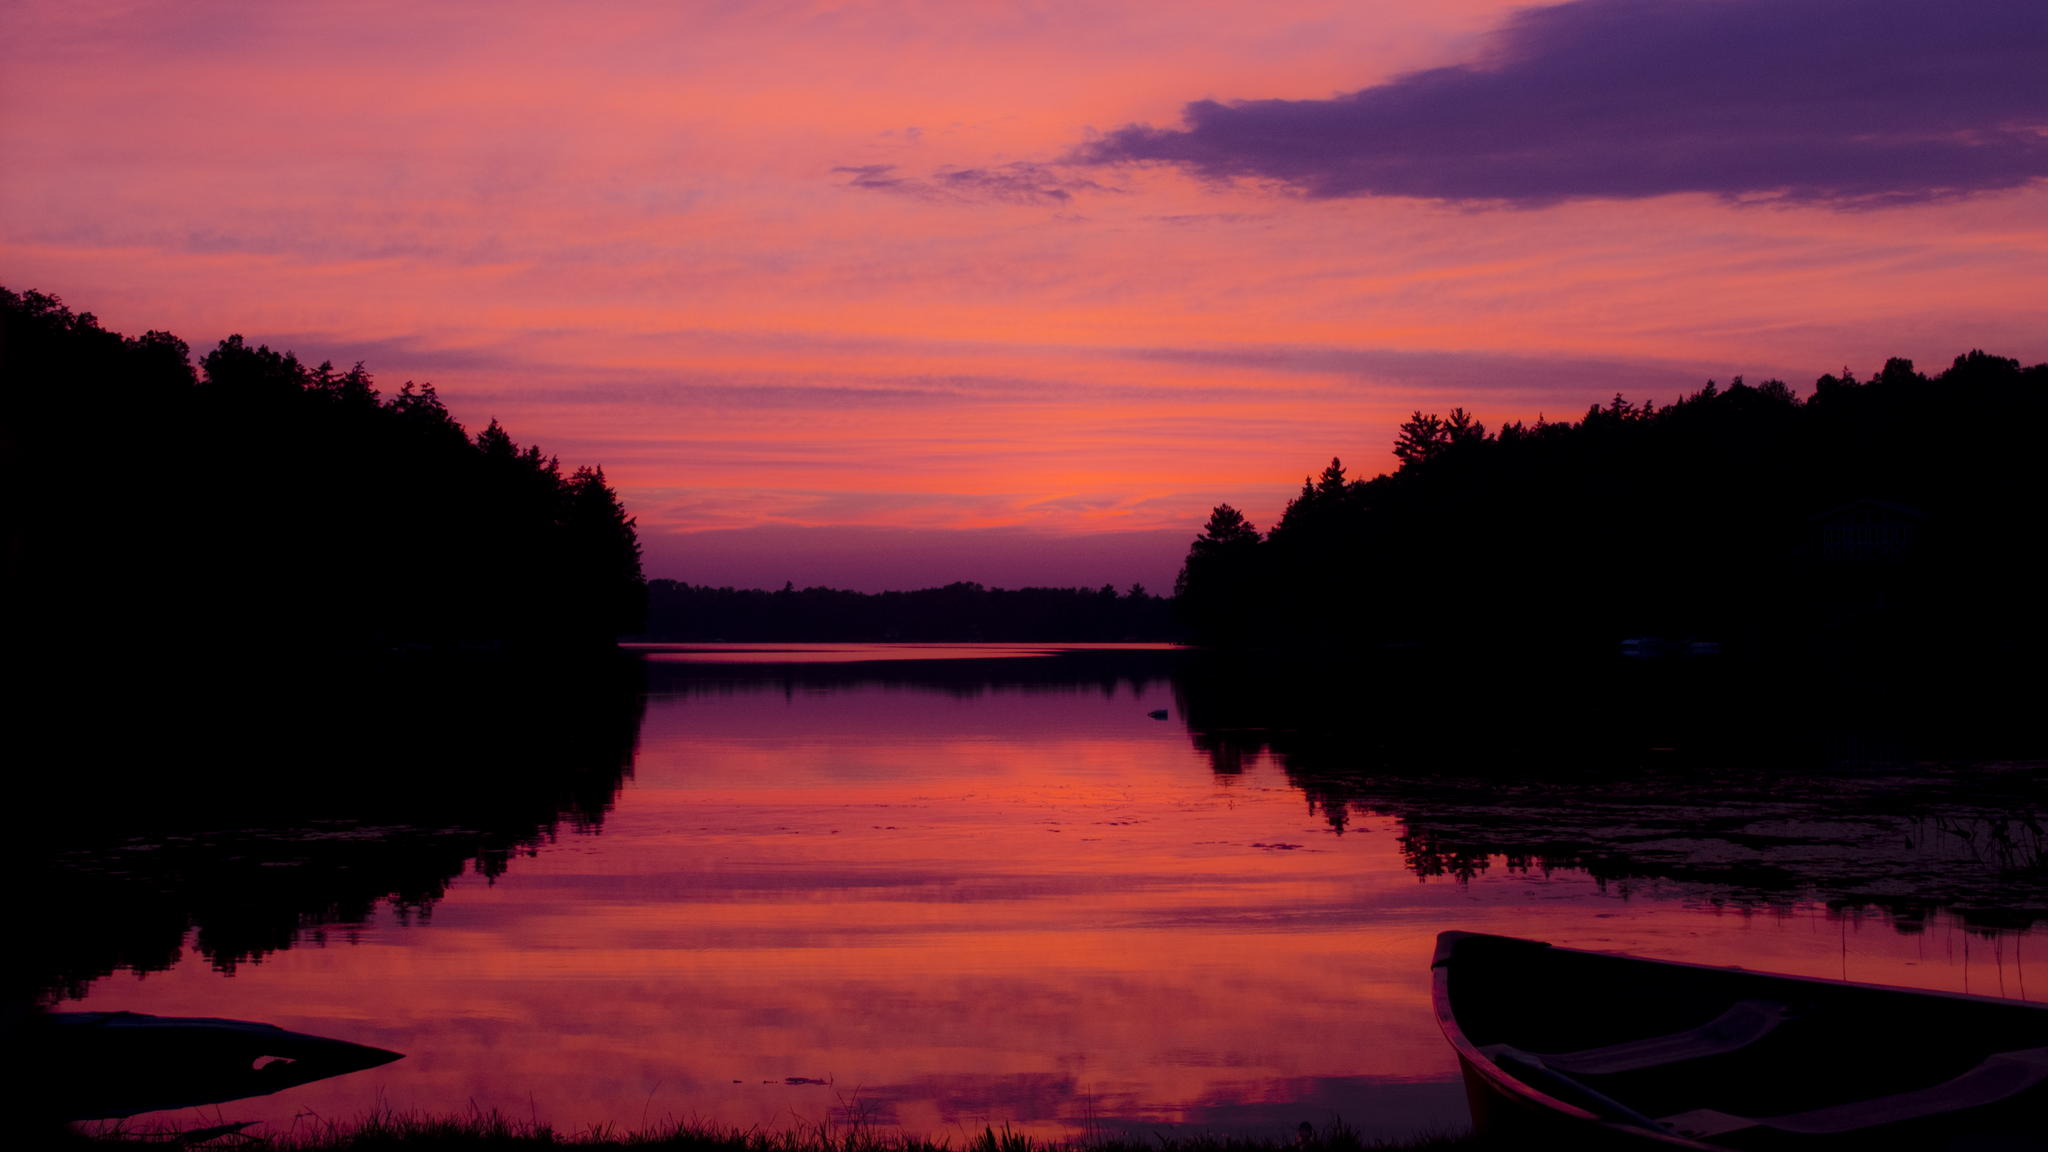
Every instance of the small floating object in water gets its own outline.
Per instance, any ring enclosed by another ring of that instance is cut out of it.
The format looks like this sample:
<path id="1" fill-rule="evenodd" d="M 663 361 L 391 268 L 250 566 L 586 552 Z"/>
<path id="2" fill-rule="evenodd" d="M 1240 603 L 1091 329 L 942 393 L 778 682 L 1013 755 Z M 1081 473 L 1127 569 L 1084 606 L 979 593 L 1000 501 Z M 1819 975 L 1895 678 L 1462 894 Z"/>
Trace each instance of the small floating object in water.
<path id="1" fill-rule="evenodd" d="M 1167 709 L 1157 709 L 1149 712 L 1148 715 L 1151 719 L 1163 721 L 1168 719 L 1170 714 Z"/>
<path id="2" fill-rule="evenodd" d="M 1433 1009 L 1462 1066 L 1476 1129 L 1531 1147 L 1660 1146 L 1698 1149 L 1835 1147 L 1960 1148 L 2039 1147 L 2042 1110 L 2048 1107 L 2048 1005 L 1744 971 L 1558 947 L 1535 941 L 1455 931 L 1440 934 L 1433 966 Z"/>
<path id="3" fill-rule="evenodd" d="M 46 1094 L 41 1101 L 64 1120 L 116 1119 L 149 1112 L 219 1103 L 277 1092 L 311 1082 L 376 1067 L 402 1058 L 402 1053 L 283 1029 L 269 1024 L 224 1019 L 160 1017 L 128 1012 L 49 1013 L 41 1017 L 29 1046 Z"/>

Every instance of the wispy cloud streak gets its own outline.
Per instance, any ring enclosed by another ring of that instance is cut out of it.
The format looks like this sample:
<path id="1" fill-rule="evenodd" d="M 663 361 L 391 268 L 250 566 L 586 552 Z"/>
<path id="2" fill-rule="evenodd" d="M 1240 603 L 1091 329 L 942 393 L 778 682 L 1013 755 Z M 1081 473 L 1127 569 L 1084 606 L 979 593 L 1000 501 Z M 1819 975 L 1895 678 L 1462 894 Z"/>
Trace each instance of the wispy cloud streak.
<path id="1" fill-rule="evenodd" d="M 1118 191 L 1094 180 L 1067 176 L 1043 164 L 1017 162 L 989 167 L 940 167 L 923 178 L 902 173 L 896 164 L 877 164 L 835 167 L 832 171 L 849 177 L 844 186 L 867 191 L 882 192 L 939 202 L 1028 204 L 1060 206 L 1069 203 L 1077 191 L 1108 192 Z"/>

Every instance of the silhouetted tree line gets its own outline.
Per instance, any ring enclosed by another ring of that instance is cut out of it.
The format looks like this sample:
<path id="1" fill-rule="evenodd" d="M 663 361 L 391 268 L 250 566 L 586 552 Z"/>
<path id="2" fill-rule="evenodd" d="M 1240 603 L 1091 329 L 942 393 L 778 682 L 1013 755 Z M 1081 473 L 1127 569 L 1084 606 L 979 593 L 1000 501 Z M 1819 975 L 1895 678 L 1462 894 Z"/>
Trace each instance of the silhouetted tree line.
<path id="1" fill-rule="evenodd" d="M 646 639 L 710 641 L 974 641 L 1077 642 L 1162 641 L 1178 638 L 1171 602 L 1135 584 L 1121 594 L 1110 584 L 1095 590 L 1076 588 L 990 588 L 966 581 L 922 590 L 867 593 L 820 587 L 797 589 L 791 584 L 778 591 L 702 586 L 660 579 L 649 582 Z"/>
<path id="2" fill-rule="evenodd" d="M 2048 640 L 2034 551 L 2048 478 L 2037 440 L 2048 419 L 2048 368 L 1972 351 L 1932 378 L 1895 357 L 1872 379 L 1824 375 L 1804 400 L 1783 383 L 1708 385 L 1664 408 L 1618 395 L 1574 421 L 1513 422 L 1493 432 L 1461 407 L 1445 415 L 1417 413 L 1399 429 L 1396 472 L 1362 481 L 1348 478 L 1339 460 L 1308 481 L 1265 536 L 1230 505 L 1219 505 L 1190 549 L 1176 589 L 1184 619 L 1197 642 L 1222 646 L 1346 647 L 1400 645 L 1612 651 L 1620 638 L 1657 638 L 1673 649 L 1724 645 L 1731 651 L 1867 656 L 2017 656 Z"/>
<path id="3" fill-rule="evenodd" d="M 606 644 L 641 621 L 643 587 L 635 525 L 596 466 L 568 471 L 536 447 L 518 445 L 496 422 L 472 437 L 450 415 L 430 383 L 382 397 L 362 364 L 342 372 L 230 336 L 193 366 L 186 343 L 165 331 L 124 338 L 46 294 L 0 290 L 0 348 L 10 408 L 5 447 L 11 468 L 7 552 L 28 639 L 55 643 L 87 637 L 179 640 L 218 649 L 276 640 L 301 648 Z"/>

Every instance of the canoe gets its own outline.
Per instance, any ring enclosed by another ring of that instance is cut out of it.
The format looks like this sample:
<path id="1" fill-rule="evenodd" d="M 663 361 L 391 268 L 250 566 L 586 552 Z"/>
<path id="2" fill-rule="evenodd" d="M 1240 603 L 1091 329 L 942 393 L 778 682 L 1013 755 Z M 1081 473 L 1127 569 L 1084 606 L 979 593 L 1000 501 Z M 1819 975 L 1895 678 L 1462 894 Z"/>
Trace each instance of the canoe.
<path id="1" fill-rule="evenodd" d="M 160 1017 L 128 1012 L 45 1013 L 34 1022 L 32 1078 L 40 1082 L 41 1097 L 35 1102 L 61 1120 L 115 1119 L 155 1111 L 204 1105 L 269 1094 L 310 1082 L 375 1067 L 402 1058 L 402 1054 L 355 1043 L 290 1031 L 267 1024 L 224 1019 Z"/>
<path id="2" fill-rule="evenodd" d="M 1433 964 L 1433 1005 L 1440 1025 L 1459 1057 L 1475 1127 L 1513 1147 L 1750 1149 L 1795 1148 L 2048 1149 L 2048 1006 L 2010 1000 L 1769 974 L 1558 947 L 1531 940 L 1453 931 L 1440 934 Z"/>

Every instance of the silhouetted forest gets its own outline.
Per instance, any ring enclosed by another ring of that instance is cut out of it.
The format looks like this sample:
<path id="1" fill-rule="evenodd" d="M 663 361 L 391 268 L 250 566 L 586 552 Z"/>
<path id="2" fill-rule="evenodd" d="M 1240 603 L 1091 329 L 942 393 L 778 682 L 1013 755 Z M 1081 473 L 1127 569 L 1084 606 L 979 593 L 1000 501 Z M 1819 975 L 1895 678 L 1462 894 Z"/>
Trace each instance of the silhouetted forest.
<path id="1" fill-rule="evenodd" d="M 1305 484 L 1268 535 L 1229 505 L 1218 506 L 1188 554 L 1176 592 L 1192 638 L 1209 645 L 1354 648 L 1413 644 L 1514 651 L 1612 651 L 1626 639 L 1637 654 L 1716 651 L 1817 657 L 1837 661 L 2009 658 L 2038 652 L 2048 637 L 2034 538 L 2048 479 L 2037 436 L 2048 423 L 2048 369 L 1972 351 L 1932 378 L 1893 358 L 1873 379 L 1824 375 L 1804 400 L 1781 381 L 1706 387 L 1663 408 L 1617 396 L 1575 421 L 1511 423 L 1493 432 L 1460 407 L 1443 416 L 1418 412 L 1399 430 L 1397 472 L 1362 481 L 1347 478 L 1338 460 Z M 1926 675 L 1954 664 L 1920 663 Z"/>
<path id="2" fill-rule="evenodd" d="M 344 372 L 229 337 L 193 366 L 186 343 L 163 331 L 125 338 L 42 293 L 0 290 L 0 344 L 11 411 L 6 430 L 12 512 L 8 517 L 8 567 L 25 612 L 12 614 L 18 642 L 177 641 L 204 652 L 283 642 L 301 650 L 419 645 L 584 646 L 606 644 L 641 621 L 643 586 L 635 527 L 598 467 L 563 468 L 537 447 L 520 447 L 496 422 L 472 437 L 452 418 L 431 384 L 408 384 L 383 397 L 361 363 Z"/>
<path id="3" fill-rule="evenodd" d="M 1097 590 L 1074 588 L 991 589 L 969 581 L 928 589 L 870 594 L 820 587 L 774 591 L 703 586 L 658 579 L 648 583 L 648 614 L 643 639 L 707 641 L 991 641 L 1062 642 L 1166 641 L 1179 638 L 1171 601 L 1134 585 L 1120 595 L 1112 584 Z"/>

